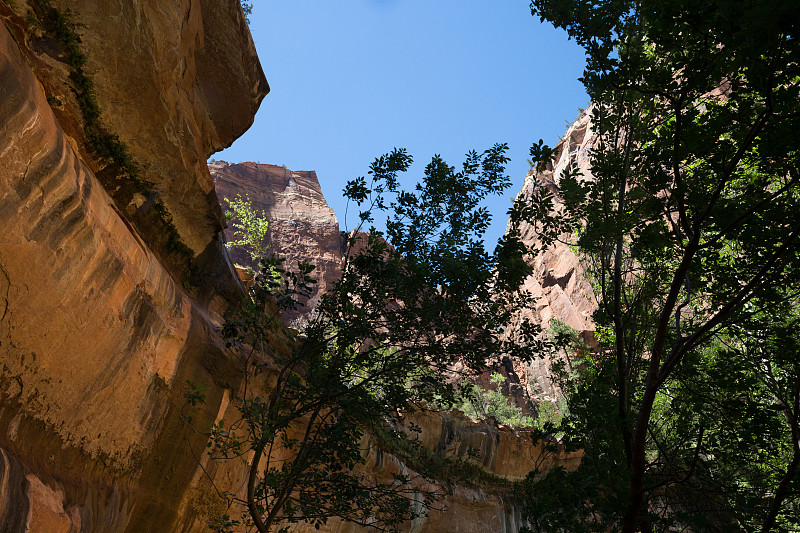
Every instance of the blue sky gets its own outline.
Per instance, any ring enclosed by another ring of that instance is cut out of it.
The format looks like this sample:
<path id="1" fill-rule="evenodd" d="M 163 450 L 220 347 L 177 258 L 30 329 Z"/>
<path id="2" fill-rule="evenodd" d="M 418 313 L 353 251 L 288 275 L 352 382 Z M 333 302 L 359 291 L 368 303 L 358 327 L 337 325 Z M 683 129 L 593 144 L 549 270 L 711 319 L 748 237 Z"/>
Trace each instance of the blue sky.
<path id="1" fill-rule="evenodd" d="M 255 0 L 250 27 L 271 91 L 264 100 L 251 129 L 231 147 L 211 157 L 231 162 L 253 161 L 287 166 L 293 170 L 316 170 L 326 199 L 344 224 L 345 203 L 341 192 L 347 180 L 366 174 L 373 159 L 395 147 L 405 147 L 416 161 L 404 179 L 409 188 L 421 178 L 424 165 L 437 153 L 458 169 L 467 150 L 483 151 L 498 142 L 507 142 L 511 161 L 507 169 L 514 185 L 501 197 L 488 202 L 494 219 L 486 238 L 489 249 L 504 231 L 510 199 L 520 190 L 527 168 L 528 148 L 540 138 L 553 145 L 589 99 L 578 79 L 584 68 L 583 51 L 563 33 L 531 16 L 526 0 Z"/>

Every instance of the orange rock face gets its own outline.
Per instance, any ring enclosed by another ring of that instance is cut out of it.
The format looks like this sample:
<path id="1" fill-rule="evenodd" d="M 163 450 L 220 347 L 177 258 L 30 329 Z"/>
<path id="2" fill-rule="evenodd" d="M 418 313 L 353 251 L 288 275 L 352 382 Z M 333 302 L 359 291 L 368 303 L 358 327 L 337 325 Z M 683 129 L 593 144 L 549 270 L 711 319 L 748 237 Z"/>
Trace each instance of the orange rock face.
<path id="1" fill-rule="evenodd" d="M 53 6 L 69 14 L 84 49 L 89 51 L 85 71 L 94 82 L 98 103 L 102 112 L 101 124 L 118 136 L 129 148 L 134 160 L 140 163 L 144 179 L 152 183 L 160 194 L 184 242 L 197 254 L 202 253 L 221 228 L 221 215 L 206 161 L 209 154 L 228 146 L 250 126 L 261 101 L 269 89 L 237 0 L 182 0 L 166 2 L 155 0 L 53 0 Z"/>
<path id="2" fill-rule="evenodd" d="M 243 296 L 219 236 L 223 223 L 211 174 L 226 197 L 242 191 L 271 216 L 271 245 L 319 266 L 318 295 L 338 276 L 342 251 L 337 219 L 322 197 L 315 174 L 256 164 L 206 166 L 205 159 L 246 130 L 268 89 L 237 0 L 77 0 L 50 0 L 53 6 L 70 15 L 87 59 L 85 71 L 93 81 L 103 128 L 120 138 L 172 218 L 179 235 L 197 257 L 192 266 L 210 275 L 208 286 L 194 289 L 136 222 L 152 202 L 140 194 L 121 204 L 105 178 L 118 170 L 91 150 L 63 45 L 28 20 L 28 1 L 0 2 L 0 254 L 0 532 L 205 532 L 207 516 L 200 503 L 205 471 L 222 486 L 241 491 L 246 461 L 209 464 L 202 457 L 207 438 L 185 424 L 187 381 L 206 387 L 205 404 L 191 411 L 195 428 L 236 417 L 235 398 L 241 391 L 241 361 L 225 349 L 219 334 L 222 313 Z M 474 467 L 502 483 L 439 484 L 445 494 L 440 510 L 408 526 L 413 531 L 517 531 L 520 522 L 507 484 L 527 474 L 539 453 L 527 434 L 471 422 L 450 414 L 417 417 L 429 453 L 462 457 L 475 447 L 481 454 Z M 365 441 L 366 469 L 378 478 L 409 467 Z M 361 531 L 333 521 L 327 531 Z M 551 458 L 568 466 L 575 457 Z"/>
<path id="3" fill-rule="evenodd" d="M 59 61 L 58 45 L 24 26 L 25 3 L 14 2 L 19 14 L 3 1 L 0 6 L 0 225 L 0 430 L 0 530 L 11 533 L 26 531 L 171 531 L 197 466 L 186 444 L 202 447 L 203 441 L 187 431 L 180 419 L 186 380 L 217 385 L 207 398 L 213 411 L 198 416 L 212 423 L 225 388 L 236 387 L 235 367 L 221 349 L 211 306 L 193 301 L 160 262 L 97 179 L 93 170 L 103 166 L 86 148 L 80 117 L 67 94 L 62 101 L 51 92 L 69 86 L 69 68 Z M 154 28 L 164 4 L 153 2 L 122 18 L 108 11 L 110 2 L 68 3 L 82 32 L 89 64 L 116 68 L 95 83 L 99 102 L 111 129 L 131 141 L 131 150 L 140 165 L 166 178 L 157 185 L 185 202 L 186 214 L 215 222 L 193 228 L 187 216 L 183 236 L 200 250 L 212 242 L 219 210 L 204 161 L 209 151 L 230 142 L 247 127 L 266 88 L 254 55 L 241 45 L 251 39 L 243 23 L 214 31 L 213 24 L 230 25 L 239 8 L 235 0 L 213 9 L 219 21 L 202 18 L 203 2 L 187 2 L 183 13 L 175 7 L 175 24 L 186 16 L 195 33 L 181 38 L 191 49 L 164 47 L 160 34 L 173 36 L 175 27 Z M 201 86 L 216 79 L 221 86 L 230 79 L 248 91 L 209 103 Z M 211 75 L 215 63 L 233 60 L 218 51 L 238 48 L 239 81 L 231 72 Z M 133 50 L 148 57 L 126 63 L 121 59 Z M 168 62 L 167 79 L 154 80 Z M 225 297 L 218 294 L 216 308 L 223 309 Z M 227 35 L 237 36 L 232 43 L 217 41 Z M 181 219 L 179 202 L 175 204 L 175 221 Z M 110 41 L 93 40 L 95 30 Z M 143 87 L 156 83 L 149 93 Z"/>

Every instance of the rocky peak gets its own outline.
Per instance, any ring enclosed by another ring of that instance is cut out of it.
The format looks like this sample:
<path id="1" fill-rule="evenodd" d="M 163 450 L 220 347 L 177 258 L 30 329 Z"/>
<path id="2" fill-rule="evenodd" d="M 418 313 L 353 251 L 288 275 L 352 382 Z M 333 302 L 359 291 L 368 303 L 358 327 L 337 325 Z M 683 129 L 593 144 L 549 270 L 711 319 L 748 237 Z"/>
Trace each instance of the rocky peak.
<path id="1" fill-rule="evenodd" d="M 270 224 L 266 240 L 272 252 L 287 259 L 286 267 L 292 268 L 301 260 L 316 266 L 312 276 L 317 281 L 310 299 L 304 307 L 284 315 L 286 322 L 292 322 L 308 313 L 316 304 L 320 295 L 327 291 L 340 275 L 342 262 L 342 240 L 336 215 L 328 205 L 323 196 L 316 171 L 292 171 L 282 166 L 248 162 L 235 164 L 219 161 L 208 165 L 224 210 L 227 206 L 225 199 L 232 200 L 239 196 L 249 199 L 254 209 L 264 212 Z M 256 267 L 247 252 L 237 247 L 232 247 L 229 252 L 234 263 L 245 266 Z M 232 228 L 228 226 L 225 230 L 226 241 L 235 241 Z"/>

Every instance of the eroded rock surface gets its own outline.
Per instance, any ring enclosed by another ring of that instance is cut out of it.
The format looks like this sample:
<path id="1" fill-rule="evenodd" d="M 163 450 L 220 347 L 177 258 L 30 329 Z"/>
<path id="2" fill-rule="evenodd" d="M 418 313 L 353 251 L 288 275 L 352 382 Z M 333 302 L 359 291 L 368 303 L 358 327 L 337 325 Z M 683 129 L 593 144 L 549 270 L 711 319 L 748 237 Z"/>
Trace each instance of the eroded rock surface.
<path id="1" fill-rule="evenodd" d="M 323 197 L 316 171 L 292 171 L 284 167 L 250 162 L 235 164 L 219 161 L 208 164 L 216 185 L 218 195 L 225 206 L 224 199 L 233 200 L 238 196 L 250 199 L 254 209 L 264 212 L 269 222 L 269 228 L 266 241 L 273 253 L 287 259 L 286 267 L 294 268 L 298 261 L 304 261 L 316 266 L 312 276 L 316 281 L 310 300 L 295 312 L 286 313 L 285 317 L 289 323 L 310 311 L 316 304 L 320 295 L 328 291 L 332 284 L 341 274 L 343 254 L 343 240 L 340 234 L 338 219 Z M 257 266 L 246 251 L 239 247 L 232 247 L 229 254 L 237 264 L 253 267 Z M 226 241 L 231 242 L 236 239 L 232 227 L 225 229 Z"/>
<path id="2" fill-rule="evenodd" d="M 167 4 L 150 0 L 52 0 L 52 5 L 70 14 L 88 60 L 85 70 L 94 82 L 103 128 L 121 139 L 173 219 L 180 237 L 197 254 L 192 268 L 213 270 L 215 282 L 203 292 L 167 262 L 153 235 L 137 230 L 143 211 L 154 208 L 150 192 L 122 201 L 106 184 L 117 169 L 91 150 L 64 47 L 28 19 L 28 1 L 0 2 L 0 223 L 4 229 L 0 239 L 0 532 L 87 532 L 206 531 L 207 513 L 203 505 L 204 469 L 221 485 L 240 492 L 248 468 L 245 461 L 210 464 L 202 459 L 206 438 L 185 425 L 187 381 L 205 387 L 205 405 L 192 410 L 193 426 L 200 428 L 237 417 L 234 398 L 241 392 L 242 362 L 226 349 L 218 331 L 222 315 L 241 295 L 218 234 L 223 221 L 205 158 L 247 129 L 267 87 L 237 0 L 181 0 Z M 443 508 L 409 526 L 411 531 L 517 531 L 520 518 L 509 495 L 508 483 L 525 475 L 538 451 L 529 436 L 444 414 L 418 420 L 429 453 L 462 457 L 473 447 L 482 453 L 473 466 L 502 483 L 441 483 Z M 294 257 L 315 261 L 321 273 L 318 291 L 323 291 L 338 274 L 342 251 L 337 219 L 322 197 L 315 174 L 245 163 L 229 179 L 232 192 L 252 190 L 253 203 L 273 214 L 272 237 L 275 249 L 303 250 Z M 367 469 L 379 478 L 393 471 L 412 471 L 403 460 L 366 441 Z M 275 191 L 259 205 L 258 178 Z M 362 531 L 352 526 L 331 522 L 328 531 Z M 236 182 L 244 175 L 256 177 L 255 185 Z M 552 458 L 569 466 L 575 457 Z"/>
<path id="3" fill-rule="evenodd" d="M 222 227 L 221 215 L 206 161 L 209 154 L 228 146 L 250 126 L 261 101 L 269 90 L 238 0 L 182 0 L 166 2 L 154 0 L 53 0 L 51 5 L 70 15 L 87 55 L 86 72 L 93 81 L 101 114 L 101 124 L 118 136 L 128 147 L 134 160 L 140 164 L 144 179 L 152 183 L 160 194 L 184 242 L 197 254 L 202 253 Z"/>
<path id="4" fill-rule="evenodd" d="M 189 432 L 180 419 L 186 380 L 216 385 L 206 399 L 213 410 L 199 419 L 212 423 L 225 389 L 237 386 L 236 366 L 223 352 L 210 307 L 198 305 L 166 270 L 94 175 L 99 161 L 87 150 L 77 109 L 46 90 L 69 86 L 69 67 L 59 62 L 58 45 L 25 25 L 25 2 L 15 2 L 16 13 L 7 3 L 0 3 L 0 200 L 0 372 L 0 529 L 10 533 L 33 531 L 171 531 L 197 467 L 187 445 L 203 448 L 203 437 Z M 229 142 L 248 125 L 264 89 L 248 72 L 237 82 L 252 89 L 214 109 L 196 89 L 203 76 L 192 74 L 182 83 L 194 96 L 183 95 L 177 80 L 164 80 L 144 96 L 136 92 L 151 82 L 163 65 L 207 61 L 208 47 L 237 48 L 250 39 L 245 26 L 239 24 L 234 43 L 215 42 L 210 36 L 214 24 L 230 24 L 236 0 L 232 0 L 216 22 L 201 17 L 202 2 L 186 3 L 186 12 L 174 11 L 176 23 L 189 13 L 197 30 L 191 49 L 160 49 L 176 27 L 153 29 L 164 3 L 135 4 L 140 11 L 125 19 L 108 12 L 108 2 L 69 2 L 69 7 L 79 21 L 89 59 L 115 70 L 96 84 L 99 99 L 111 128 L 120 123 L 119 137 L 131 136 L 131 149 L 144 166 L 170 177 L 158 186 L 176 191 L 199 216 L 213 220 L 218 209 L 209 174 L 203 165 L 208 151 Z M 215 224 L 207 224 L 192 238 L 202 249 L 213 236 Z M 152 132 L 183 129 L 186 136 L 165 140 Z M 115 64 L 127 53 L 134 57 L 145 48 L 147 53 L 132 63 Z M 138 74 L 147 78 L 140 87 L 129 78 Z M 169 110 L 156 108 L 178 95 Z M 94 31 L 111 39 L 106 42 L 94 39 Z M 130 107 L 141 106 L 141 112 L 129 117 Z M 194 66 L 199 72 L 214 66 Z"/>

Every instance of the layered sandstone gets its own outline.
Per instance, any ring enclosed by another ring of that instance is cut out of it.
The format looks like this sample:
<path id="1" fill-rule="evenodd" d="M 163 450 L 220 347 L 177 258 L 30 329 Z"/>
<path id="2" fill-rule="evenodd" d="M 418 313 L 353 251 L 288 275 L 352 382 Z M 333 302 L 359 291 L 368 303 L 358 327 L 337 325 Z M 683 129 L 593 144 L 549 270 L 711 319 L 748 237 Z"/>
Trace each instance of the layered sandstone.
<path id="1" fill-rule="evenodd" d="M 181 0 L 167 4 L 150 0 L 52 0 L 52 5 L 70 14 L 88 60 L 84 70 L 94 82 L 103 128 L 123 141 L 152 190 L 124 197 L 112 186 L 119 169 L 92 151 L 64 46 L 28 16 L 29 2 L 0 3 L 0 223 L 5 230 L 0 238 L 0 532 L 88 532 L 205 531 L 208 516 L 200 502 L 209 477 L 237 492 L 247 471 L 246 460 L 212 464 L 202 459 L 207 437 L 187 427 L 186 381 L 206 387 L 205 404 L 191 410 L 194 428 L 207 428 L 215 421 L 236 418 L 235 397 L 242 392 L 242 364 L 219 337 L 222 314 L 243 295 L 221 242 L 221 213 L 205 159 L 247 129 L 267 87 L 237 0 Z M 412 531 L 517 531 L 520 522 L 507 486 L 532 468 L 540 451 L 528 435 L 443 414 L 420 417 L 426 447 L 432 455 L 465 457 L 469 448 L 481 451 L 475 467 L 501 482 L 438 483 L 445 495 L 439 510 L 409 526 Z M 275 248 L 307 250 L 296 257 L 318 262 L 322 292 L 338 274 L 342 247 L 335 216 L 322 198 L 315 173 L 292 172 L 278 167 L 244 164 L 240 173 L 266 174 L 273 194 L 258 207 L 274 213 L 272 241 Z M 160 198 L 182 239 L 194 253 L 191 278 L 178 269 L 147 220 Z M 364 445 L 368 471 L 377 477 L 412 466 L 367 440 Z M 277 345 L 289 350 L 288 332 L 276 327 Z M 330 522 L 329 531 L 356 531 L 352 526 Z M 576 458 L 565 456 L 552 459 L 569 466 Z M 201 277 L 204 287 L 192 286 Z M 260 386 L 268 392 L 268 378 Z"/>
<path id="2" fill-rule="evenodd" d="M 356 473 L 384 484 L 393 482 L 392 473 L 407 476 L 418 493 L 421 503 L 423 491 L 439 494 L 434 506 L 400 530 L 418 533 L 458 532 L 469 533 L 516 533 L 524 523 L 513 494 L 513 483 L 522 479 L 535 467 L 544 472 L 556 464 L 571 470 L 580 462 L 580 453 L 551 452 L 528 432 L 469 420 L 458 412 L 427 412 L 403 413 L 395 422 L 398 428 L 408 427 L 413 422 L 419 429 L 419 434 L 408 432 L 410 438 L 419 438 L 424 453 L 414 458 L 394 453 L 378 438 L 366 434 L 360 442 L 365 463 L 357 467 Z M 223 462 L 211 461 L 203 464 L 218 490 L 240 493 L 246 482 L 246 471 L 233 469 Z M 192 530 L 208 519 L 215 491 L 205 478 L 200 484 L 199 493 L 206 496 L 203 504 L 190 507 L 194 512 L 182 513 L 184 530 Z M 332 518 L 318 530 L 324 533 L 360 533 L 369 530 L 357 525 Z M 433 479 L 422 477 L 415 470 L 415 463 L 421 460 L 435 466 Z M 300 524 L 291 529 L 298 532 L 315 531 L 312 526 Z M 243 508 L 236 504 L 226 510 L 237 517 Z M 456 466 L 444 466 L 445 459 L 457 462 Z M 424 509 L 419 502 L 418 510 Z"/>
<path id="3" fill-rule="evenodd" d="M 31 23 L 26 2 L 0 3 L 0 223 L 4 230 L 0 242 L 0 530 L 12 533 L 27 531 L 172 531 L 198 466 L 187 445 L 203 448 L 203 436 L 188 432 L 180 417 L 187 380 L 211 385 L 207 400 L 211 409 L 198 415 L 200 423 L 212 423 L 227 389 L 238 387 L 237 363 L 223 352 L 212 307 L 221 313 L 229 295 L 210 296 L 212 308 L 191 298 L 129 221 L 130 206 L 117 205 L 95 175 L 106 165 L 90 151 L 60 44 Z M 57 2 L 61 8 L 68 7 L 81 34 L 106 126 L 128 144 L 137 163 L 160 190 L 184 240 L 196 251 L 211 250 L 220 222 L 213 185 L 203 162 L 210 152 L 229 143 L 248 127 L 266 87 L 251 44 L 237 1 L 185 1 L 165 6 L 163 2 Z M 217 255 L 215 264 L 225 266 L 224 256 Z M 220 64 L 229 64 L 228 71 L 216 72 Z"/>
<path id="4" fill-rule="evenodd" d="M 419 412 L 405 415 L 400 423 L 414 422 L 420 429 L 419 437 L 424 449 L 429 451 L 432 463 L 444 457 L 463 460 L 463 466 L 444 472 L 434 480 L 415 482 L 419 490 L 433 491 L 442 495 L 435 508 L 420 516 L 407 526 L 407 532 L 517 533 L 524 524 L 512 492 L 512 482 L 522 480 L 534 467 L 544 471 L 557 464 L 568 469 L 576 467 L 581 454 L 547 451 L 542 441 L 535 442 L 528 432 L 520 432 L 504 426 L 499 427 L 469 420 L 458 412 Z M 384 483 L 391 482 L 390 473 L 404 474 L 414 479 L 415 471 L 402 458 L 383 451 L 380 445 L 373 445 L 367 437 L 364 444 L 369 448 L 364 452 L 367 460 L 363 470 Z M 364 530 L 332 519 L 321 531 L 329 533 L 356 533 Z"/>
<path id="5" fill-rule="evenodd" d="M 101 112 L 100 123 L 127 145 L 134 160 L 140 163 L 143 179 L 155 185 L 182 239 L 197 255 L 201 254 L 221 230 L 222 220 L 212 180 L 206 166 L 206 159 L 210 154 L 228 146 L 250 126 L 261 101 L 269 90 L 238 0 L 182 0 L 167 2 L 151 0 L 51 0 L 52 5 L 70 16 L 84 49 L 90 50 L 84 70 L 93 81 Z"/>
<path id="6" fill-rule="evenodd" d="M 320 295 L 328 291 L 340 275 L 343 255 L 342 251 L 343 243 L 336 214 L 328 205 L 322 193 L 319 181 L 315 171 L 293 171 L 284 167 L 250 162 L 235 164 L 219 161 L 208 164 L 221 201 L 226 206 L 225 200 L 248 199 L 255 210 L 264 214 L 269 223 L 266 239 L 270 252 L 286 259 L 285 267 L 292 269 L 301 261 L 314 265 L 315 269 L 311 276 L 316 280 L 310 299 L 296 311 L 287 313 L 285 318 L 290 322 L 308 313 L 317 303 Z M 230 254 L 235 263 L 253 268 L 258 267 L 244 248 L 230 247 Z M 225 231 L 226 241 L 231 242 L 237 239 L 230 225 Z"/>

